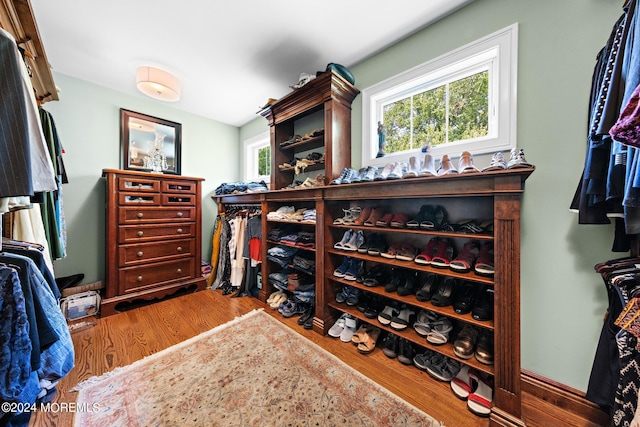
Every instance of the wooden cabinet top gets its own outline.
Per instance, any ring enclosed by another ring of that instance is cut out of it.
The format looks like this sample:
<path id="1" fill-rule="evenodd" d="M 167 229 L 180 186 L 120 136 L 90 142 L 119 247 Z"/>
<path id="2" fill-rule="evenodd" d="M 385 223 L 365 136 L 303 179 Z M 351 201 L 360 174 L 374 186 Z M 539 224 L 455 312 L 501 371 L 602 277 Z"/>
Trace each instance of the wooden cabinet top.
<path id="1" fill-rule="evenodd" d="M 323 73 L 302 87 L 294 90 L 270 106 L 258 113 L 268 120 L 270 126 L 294 118 L 298 119 L 301 114 L 313 112 L 322 108 L 324 102 L 331 100 L 339 102 L 350 108 L 352 101 L 360 92 L 357 88 L 352 85 L 338 74 L 331 70 Z"/>
<path id="2" fill-rule="evenodd" d="M 154 179 L 175 180 L 185 180 L 200 181 L 204 181 L 204 178 L 183 176 L 183 175 L 164 174 L 160 174 L 147 172 L 143 172 L 130 170 L 108 169 L 103 169 L 102 176 L 105 177 L 109 174 L 115 174 L 124 176 L 128 176 L 140 178 Z"/>

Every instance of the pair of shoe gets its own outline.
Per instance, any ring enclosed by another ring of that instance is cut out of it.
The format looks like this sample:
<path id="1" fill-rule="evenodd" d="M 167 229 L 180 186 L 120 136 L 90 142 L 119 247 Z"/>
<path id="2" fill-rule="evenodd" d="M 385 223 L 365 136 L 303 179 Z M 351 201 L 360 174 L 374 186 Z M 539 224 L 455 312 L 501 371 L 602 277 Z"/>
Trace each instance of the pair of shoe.
<path id="1" fill-rule="evenodd" d="M 406 339 L 390 333 L 384 338 L 382 345 L 383 354 L 390 358 L 395 358 L 397 357 L 400 362 L 406 365 L 411 365 L 416 354 L 416 352 L 411 342 Z"/>
<path id="2" fill-rule="evenodd" d="M 358 326 L 357 320 L 352 316 L 344 312 L 341 316 L 328 331 L 328 335 L 335 338 L 340 338 L 341 341 L 346 342 L 351 342 L 353 335 L 356 331 Z"/>
<path id="3" fill-rule="evenodd" d="M 342 264 L 334 270 L 333 275 L 337 277 L 344 278 L 345 280 L 362 282 L 364 279 L 364 261 L 356 259 L 349 257 L 344 257 Z"/>
<path id="4" fill-rule="evenodd" d="M 358 248 L 358 252 L 364 254 L 375 256 L 379 256 L 388 250 L 388 244 L 384 235 L 376 233 L 372 233 Z"/>
<path id="5" fill-rule="evenodd" d="M 315 314 L 315 306 L 311 304 L 308 308 L 302 315 L 298 320 L 297 323 L 302 326 L 306 329 L 312 329 L 313 325 L 313 321 Z"/>
<path id="6" fill-rule="evenodd" d="M 479 329 L 467 323 L 457 336 L 453 344 L 454 353 L 459 357 L 463 359 L 470 359 L 475 355 L 476 359 L 481 363 L 489 365 L 493 364 L 494 360 L 494 341 L 492 332 L 485 330 L 480 331 Z"/>
<path id="7" fill-rule="evenodd" d="M 354 306 L 358 304 L 360 296 L 362 295 L 362 291 L 360 289 L 350 286 L 344 286 L 341 291 L 336 294 L 336 302 L 341 303 L 345 303 L 350 306 Z"/>
<path id="8" fill-rule="evenodd" d="M 384 168 L 376 173 L 374 177 L 374 181 L 389 180 L 401 179 L 408 170 L 409 167 L 407 163 L 403 162 L 393 162 L 384 166 Z"/>
<path id="9" fill-rule="evenodd" d="M 416 320 L 413 325 L 414 330 L 421 336 L 426 338 L 429 343 L 436 345 L 442 345 L 448 342 L 449 334 L 453 329 L 453 324 L 451 320 L 445 316 L 442 316 L 427 310 L 421 310 L 418 314 Z"/>
<path id="10" fill-rule="evenodd" d="M 441 229 L 442 225 L 446 224 L 448 220 L 448 216 L 444 207 L 439 205 L 422 205 L 417 215 L 412 219 L 406 222 L 406 227 L 410 229 L 439 230 Z"/>
<path id="11" fill-rule="evenodd" d="M 369 319 L 373 319 L 377 318 L 378 314 L 382 311 L 385 305 L 385 300 L 381 296 L 373 294 L 367 293 L 362 293 L 356 306 L 359 311 L 363 313 L 365 317 Z"/>
<path id="12" fill-rule="evenodd" d="M 309 304 L 304 302 L 298 301 L 294 298 L 295 299 L 289 299 L 280 305 L 278 308 L 279 313 L 283 315 L 286 319 L 297 315 L 301 315 L 306 312 L 309 308 Z"/>
<path id="13" fill-rule="evenodd" d="M 436 237 L 431 239 L 420 253 L 415 256 L 414 262 L 421 265 L 431 265 L 438 268 L 448 268 L 455 255 L 455 248 L 449 239 L 439 238 Z"/>
<path id="14" fill-rule="evenodd" d="M 430 358 L 426 371 L 435 379 L 446 382 L 451 381 L 462 368 L 462 363 L 438 353 L 437 353 Z"/>
<path id="15" fill-rule="evenodd" d="M 359 217 L 362 211 L 362 207 L 357 206 L 347 209 L 343 209 L 344 215 L 342 218 L 338 218 L 333 221 L 333 225 L 350 225 L 354 224 L 355 220 Z"/>
<path id="16" fill-rule="evenodd" d="M 380 264 L 376 264 L 372 268 L 365 272 L 362 282 L 365 286 L 370 287 L 376 287 L 381 285 L 389 280 L 389 273 L 384 265 Z"/>
<path id="17" fill-rule="evenodd" d="M 281 304 L 285 302 L 288 298 L 285 292 L 281 291 L 276 291 L 271 294 L 265 303 L 269 304 L 270 308 L 274 310 L 278 309 Z"/>
<path id="18" fill-rule="evenodd" d="M 359 246 L 363 244 L 365 240 L 363 230 L 358 230 L 348 229 L 344 234 L 341 240 L 334 244 L 334 248 L 347 251 L 358 251 Z"/>
<path id="19" fill-rule="evenodd" d="M 392 259 L 396 259 L 404 261 L 413 261 L 417 253 L 416 249 L 412 243 L 407 241 L 403 242 L 400 242 L 390 245 L 386 251 L 381 253 L 380 255 L 385 258 Z"/>
<path id="20" fill-rule="evenodd" d="M 339 176 L 331 181 L 329 185 L 351 184 L 358 176 L 358 172 L 354 169 L 350 167 L 345 167 Z"/>
<path id="21" fill-rule="evenodd" d="M 357 331 L 353 335 L 351 341 L 356 345 L 359 352 L 363 354 L 366 354 L 370 353 L 374 350 L 381 332 L 380 328 L 374 326 L 366 323 L 363 323 Z"/>
<path id="22" fill-rule="evenodd" d="M 529 168 L 535 167 L 527 161 L 524 154 L 524 150 L 520 148 L 513 148 L 510 152 L 510 160 L 507 162 L 502 152 L 497 152 L 493 154 L 490 165 L 482 169 L 482 172 L 502 170 L 508 169 Z"/>
<path id="23" fill-rule="evenodd" d="M 360 169 L 356 178 L 352 179 L 350 183 L 370 182 L 374 181 L 375 175 L 378 170 L 375 166 L 369 166 Z"/>
<path id="24" fill-rule="evenodd" d="M 468 408 L 474 414 L 482 417 L 486 417 L 490 415 L 491 411 L 493 396 L 493 389 L 489 380 L 484 377 L 476 370 L 465 364 L 459 371 L 451 381 L 450 384 L 452 391 L 459 399 L 466 400 Z"/>

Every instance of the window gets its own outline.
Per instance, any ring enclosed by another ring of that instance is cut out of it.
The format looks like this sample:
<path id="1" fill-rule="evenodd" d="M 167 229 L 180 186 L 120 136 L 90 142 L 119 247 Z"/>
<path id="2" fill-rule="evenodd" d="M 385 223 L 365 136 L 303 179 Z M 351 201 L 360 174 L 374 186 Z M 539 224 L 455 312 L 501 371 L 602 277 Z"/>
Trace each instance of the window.
<path id="1" fill-rule="evenodd" d="M 245 170 L 244 177 L 245 181 L 259 181 L 264 180 L 268 185 L 270 180 L 271 168 L 271 151 L 269 133 L 267 132 L 249 139 L 244 142 L 244 148 Z"/>
<path id="2" fill-rule="evenodd" d="M 515 148 L 517 36 L 517 23 L 509 27 L 363 90 L 363 164 L 380 166 L 393 161 L 407 161 L 410 156 L 416 155 L 425 144 L 431 145 L 431 153 L 436 159 L 446 153 L 455 158 L 464 150 L 478 155 Z M 379 154 L 379 124 L 384 125 L 384 157 Z"/>

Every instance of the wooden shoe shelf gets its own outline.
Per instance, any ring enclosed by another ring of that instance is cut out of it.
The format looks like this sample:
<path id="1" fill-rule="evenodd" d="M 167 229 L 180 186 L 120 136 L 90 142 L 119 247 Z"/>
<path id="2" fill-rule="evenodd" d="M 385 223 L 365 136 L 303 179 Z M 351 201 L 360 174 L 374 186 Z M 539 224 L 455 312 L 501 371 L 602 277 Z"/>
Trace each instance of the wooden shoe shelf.
<path id="1" fill-rule="evenodd" d="M 494 409 L 491 415 L 493 425 L 525 425 L 521 419 L 520 362 L 520 204 L 525 181 L 533 169 L 517 171 L 503 171 L 492 173 L 475 173 L 426 178 L 387 181 L 330 187 L 324 191 L 325 225 L 325 267 L 323 291 L 327 309 L 317 314 L 326 316 L 322 321 L 328 326 L 343 313 L 348 313 L 360 320 L 407 339 L 416 346 L 435 351 L 492 376 L 494 381 Z M 376 264 L 452 277 L 460 282 L 467 281 L 482 287 L 487 286 L 494 289 L 494 319 L 489 321 L 476 321 L 470 313 L 462 315 L 456 313 L 451 306 L 437 307 L 429 302 L 419 302 L 414 295 L 405 296 L 385 292 L 384 286 L 370 287 L 334 276 L 332 271 L 343 262 L 345 256 L 364 261 L 367 270 Z M 466 241 L 490 242 L 494 243 L 495 273 L 493 277 L 481 276 L 472 271 L 465 273 L 399 260 L 340 250 L 333 247 L 349 228 L 364 231 L 366 238 L 372 233 L 383 234 L 390 243 L 410 241 L 419 253 L 429 240 L 435 237 L 450 239 L 459 252 Z M 366 318 L 357 308 L 335 302 L 335 295 L 346 285 L 356 287 L 364 292 L 412 306 L 416 313 L 423 309 L 447 316 L 456 325 L 445 345 L 432 345 L 410 327 L 401 332 L 382 325 L 375 319 Z M 450 224 L 464 220 L 493 221 L 493 234 L 471 234 L 398 228 L 339 225 L 334 225 L 333 220 L 342 216 L 343 210 L 352 207 L 384 207 L 386 212 L 406 214 L 410 218 L 415 217 L 424 204 L 445 207 Z M 480 330 L 492 331 L 494 335 L 494 365 L 483 365 L 473 357 L 467 360 L 457 357 L 453 351 L 454 334 L 466 324 L 471 324 Z"/>
<path id="2" fill-rule="evenodd" d="M 405 338 L 416 345 L 436 351 L 493 377 L 494 385 L 494 398 L 490 424 L 504 426 L 525 426 L 522 415 L 520 336 L 520 212 L 524 183 L 534 168 L 489 172 L 329 186 L 299 190 L 270 191 L 260 195 L 263 213 L 273 211 L 283 205 L 316 208 L 316 224 L 303 226 L 316 229 L 316 311 L 313 330 L 324 335 L 342 313 L 348 313 L 359 319 Z M 458 315 L 451 306 L 437 307 L 429 302 L 419 302 L 414 295 L 403 296 L 385 292 L 384 286 L 370 287 L 334 276 L 333 272 L 343 261 L 345 255 L 364 261 L 367 269 L 377 264 L 446 276 L 482 286 L 492 287 L 494 291 L 494 318 L 490 321 L 477 321 L 470 314 Z M 377 295 L 413 306 L 417 313 L 421 308 L 449 317 L 459 329 L 468 323 L 484 331 L 494 331 L 494 365 L 485 365 L 472 358 L 465 361 L 454 354 L 452 345 L 457 329 L 450 334 L 449 343 L 438 346 L 430 344 L 410 327 L 400 332 L 382 325 L 375 319 L 367 319 L 356 307 L 336 302 L 335 297 L 344 285 L 350 285 L 370 294 Z M 495 272 L 493 277 L 482 276 L 472 272 L 464 273 L 406 261 L 335 249 L 333 245 L 341 239 L 349 228 L 363 230 L 366 237 L 375 232 L 384 234 L 389 242 L 411 241 L 419 252 L 429 240 L 435 237 L 450 239 L 459 251 L 466 241 L 494 242 Z M 343 225 L 334 225 L 333 220 L 344 217 L 344 210 L 353 207 L 385 207 L 388 212 L 405 214 L 410 218 L 414 217 L 425 204 L 444 206 L 450 223 L 471 219 L 493 222 L 493 234 L 468 234 L 451 232 Z M 280 267 L 271 262 L 264 262 L 262 267 L 263 285 L 260 297 L 264 302 L 273 290 L 268 283 L 268 274 Z M 263 260 L 267 250 L 276 243 L 267 241 L 268 232 L 279 222 L 266 220 L 266 214 L 263 214 Z M 242 195 L 216 197 L 223 208 L 226 203 L 242 203 Z M 440 390 L 438 382 L 425 376 L 425 386 Z M 389 360 L 390 370 L 399 365 L 396 361 Z"/>
<path id="3" fill-rule="evenodd" d="M 318 162 L 305 170 L 307 172 L 324 170 L 325 181 L 326 185 L 333 179 L 339 176 L 344 168 L 351 166 L 351 104 L 360 91 L 334 71 L 328 71 L 319 75 L 301 88 L 296 89 L 273 104 L 259 112 L 269 122 L 272 163 L 270 188 L 277 191 L 291 185 L 294 169 L 283 165 L 289 164 L 297 157 L 304 157 L 307 151 L 316 150 L 324 156 L 322 162 Z M 297 134 L 305 134 L 317 129 L 323 129 L 323 135 L 309 138 L 284 146 L 280 144 L 290 140 Z"/>

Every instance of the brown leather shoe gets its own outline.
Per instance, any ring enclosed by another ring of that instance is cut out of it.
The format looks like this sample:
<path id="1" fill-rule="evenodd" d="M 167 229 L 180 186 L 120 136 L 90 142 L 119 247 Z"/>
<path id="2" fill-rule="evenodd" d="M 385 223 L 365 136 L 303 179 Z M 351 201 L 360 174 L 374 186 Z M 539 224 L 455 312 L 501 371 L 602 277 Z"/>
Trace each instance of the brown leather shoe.
<path id="1" fill-rule="evenodd" d="M 371 213 L 372 208 L 370 207 L 365 207 L 361 212 L 359 216 L 354 220 L 353 224 L 356 225 L 363 225 L 366 220 L 367 220 Z"/>
<path id="2" fill-rule="evenodd" d="M 458 173 L 458 172 L 453 165 L 448 155 L 444 154 L 440 162 L 440 165 L 437 171 L 437 175 L 439 176 Z"/>
<path id="3" fill-rule="evenodd" d="M 463 359 L 469 359 L 473 357 L 477 339 L 478 337 L 478 330 L 471 325 L 467 323 L 462 330 L 461 330 L 453 344 L 454 353 L 459 357 Z"/>
<path id="4" fill-rule="evenodd" d="M 380 207 L 376 207 L 371 210 L 371 213 L 364 223 L 365 226 L 372 226 L 370 227 L 376 226 L 377 221 L 381 220 L 385 214 L 385 209 Z"/>
<path id="5" fill-rule="evenodd" d="M 479 335 L 476 347 L 475 354 L 476 359 L 480 362 L 484 364 L 490 365 L 494 363 L 494 343 L 493 334 L 488 331 L 482 331 Z"/>
<path id="6" fill-rule="evenodd" d="M 461 155 L 459 161 L 459 165 L 458 169 L 459 173 L 464 173 L 481 172 L 478 168 L 473 165 L 473 161 L 472 156 L 468 151 L 464 151 Z"/>

